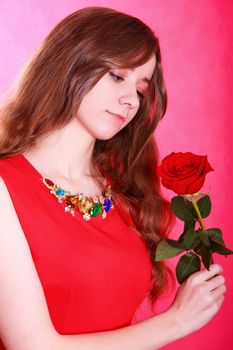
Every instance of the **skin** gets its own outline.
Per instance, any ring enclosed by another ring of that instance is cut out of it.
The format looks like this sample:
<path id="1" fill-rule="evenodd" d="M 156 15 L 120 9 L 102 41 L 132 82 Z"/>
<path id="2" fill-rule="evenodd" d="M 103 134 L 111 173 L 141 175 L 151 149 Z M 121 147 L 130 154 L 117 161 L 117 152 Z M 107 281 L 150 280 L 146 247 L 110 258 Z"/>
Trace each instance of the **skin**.
<path id="1" fill-rule="evenodd" d="M 136 68 L 132 71 L 129 69 L 124 69 L 114 68 L 103 76 L 90 92 L 84 97 L 78 112 L 77 119 L 87 132 L 95 139 L 100 139 L 104 140 L 112 138 L 115 134 L 125 127 L 135 116 L 140 106 L 141 95 L 145 93 L 148 83 L 142 81 L 146 76 L 150 81 L 155 67 L 155 55 L 151 59 L 143 65 Z M 121 115 L 127 119 L 125 121 L 112 117 L 109 113 L 110 112 Z"/>

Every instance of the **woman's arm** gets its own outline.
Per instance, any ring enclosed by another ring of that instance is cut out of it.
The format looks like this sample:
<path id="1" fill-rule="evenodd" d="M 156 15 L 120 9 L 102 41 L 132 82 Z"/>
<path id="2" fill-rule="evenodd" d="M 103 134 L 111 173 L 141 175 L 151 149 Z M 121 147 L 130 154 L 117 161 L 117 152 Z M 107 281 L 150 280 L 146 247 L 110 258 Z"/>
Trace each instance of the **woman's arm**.
<path id="1" fill-rule="evenodd" d="M 168 311 L 133 325 L 111 331 L 74 335 L 61 335 L 55 329 L 51 321 L 43 290 L 33 261 L 27 241 L 21 227 L 4 181 L 0 177 L 0 335 L 7 350 L 120 350 L 154 350 L 188 334 L 204 325 L 217 311 L 221 305 L 220 296 L 223 292 L 218 289 L 219 299 L 216 293 L 211 297 L 205 298 L 206 289 L 212 280 L 211 288 L 216 288 L 217 285 L 223 285 L 224 281 L 212 277 L 220 271 L 218 265 L 213 265 L 213 272 L 204 271 L 197 273 L 195 278 L 190 279 L 191 283 L 182 286 L 172 306 Z M 203 281 L 206 283 L 205 287 L 197 289 Z"/>

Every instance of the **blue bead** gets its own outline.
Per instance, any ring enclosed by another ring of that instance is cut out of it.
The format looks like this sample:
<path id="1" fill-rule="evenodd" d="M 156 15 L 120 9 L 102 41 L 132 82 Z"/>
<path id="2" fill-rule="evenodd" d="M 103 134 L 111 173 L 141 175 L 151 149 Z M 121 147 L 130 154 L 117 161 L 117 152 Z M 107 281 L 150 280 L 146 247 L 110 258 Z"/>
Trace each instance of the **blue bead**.
<path id="1" fill-rule="evenodd" d="M 112 205 L 110 199 L 106 198 L 105 197 L 104 203 L 104 207 L 106 212 L 108 213 L 108 212 L 111 208 Z"/>
<path id="2" fill-rule="evenodd" d="M 66 193 L 65 192 L 63 189 L 59 188 L 56 190 L 56 195 L 61 196 L 62 196 Z"/>

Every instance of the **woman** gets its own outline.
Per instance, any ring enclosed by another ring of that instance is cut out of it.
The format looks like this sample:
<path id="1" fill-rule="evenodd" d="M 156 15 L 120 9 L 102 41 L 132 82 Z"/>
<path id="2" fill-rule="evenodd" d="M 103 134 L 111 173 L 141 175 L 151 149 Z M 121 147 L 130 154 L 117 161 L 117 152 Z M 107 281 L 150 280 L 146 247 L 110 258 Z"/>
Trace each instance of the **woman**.
<path id="1" fill-rule="evenodd" d="M 194 274 L 180 287 L 170 308 L 165 312 L 133 325 L 131 323 L 133 314 L 143 299 L 148 295 L 152 306 L 168 283 L 168 272 L 162 263 L 155 263 L 154 256 L 157 242 L 166 235 L 174 220 L 168 201 L 162 198 L 156 169 L 158 154 L 153 132 L 166 111 L 166 92 L 163 78 L 158 40 L 150 29 L 138 19 L 108 8 L 90 7 L 75 12 L 59 23 L 45 39 L 23 74 L 14 96 L 6 103 L 1 112 L 0 169 L 0 223 L 1 227 L 0 242 L 0 335 L 5 348 L 11 350 L 60 349 L 65 350 L 80 349 L 157 349 L 198 329 L 207 323 L 219 309 L 226 289 L 221 266 L 212 264 L 210 271 L 204 270 Z"/>

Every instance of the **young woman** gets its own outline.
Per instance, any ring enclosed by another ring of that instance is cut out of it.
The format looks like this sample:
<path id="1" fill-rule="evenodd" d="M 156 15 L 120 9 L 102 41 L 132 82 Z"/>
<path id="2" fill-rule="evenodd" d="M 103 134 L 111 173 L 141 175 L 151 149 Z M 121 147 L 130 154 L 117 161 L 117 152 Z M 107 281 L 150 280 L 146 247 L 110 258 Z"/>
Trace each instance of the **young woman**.
<path id="1" fill-rule="evenodd" d="M 77 11 L 60 22 L 44 40 L 22 75 L 14 95 L 3 107 L 1 112 L 0 169 L 0 334 L 3 349 L 12 350 L 106 350 L 127 349 L 142 350 L 157 349 L 191 333 L 203 326 L 215 315 L 221 306 L 226 288 L 220 265 L 212 264 L 210 271 L 204 270 L 194 274 L 179 288 L 173 303 L 167 311 L 136 324 L 131 324 L 133 313 L 147 295 L 153 305 L 162 291 L 167 287 L 168 272 L 162 263 L 156 263 L 154 259 L 156 244 L 168 231 L 174 221 L 168 201 L 162 198 L 156 169 L 158 154 L 153 132 L 166 111 L 166 92 L 162 73 L 159 43 L 152 30 L 137 18 L 107 8 L 91 7 Z"/>

